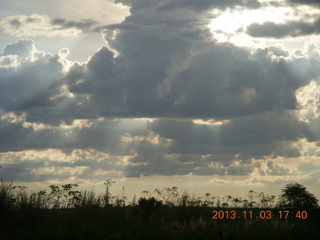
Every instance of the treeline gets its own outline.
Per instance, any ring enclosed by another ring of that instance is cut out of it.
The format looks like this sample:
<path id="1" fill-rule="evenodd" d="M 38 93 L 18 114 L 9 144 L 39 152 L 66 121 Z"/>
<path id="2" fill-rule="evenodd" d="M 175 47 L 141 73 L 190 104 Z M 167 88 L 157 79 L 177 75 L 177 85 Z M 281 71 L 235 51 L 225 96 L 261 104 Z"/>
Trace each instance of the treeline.
<path id="1" fill-rule="evenodd" d="M 177 187 L 171 187 L 157 188 L 153 191 L 147 190 L 142 191 L 141 196 L 137 199 L 136 194 L 130 201 L 125 195 L 125 187 L 122 188 L 122 194 L 114 195 L 111 194 L 111 188 L 115 181 L 109 178 L 104 182 L 105 188 L 104 193 L 98 194 L 91 190 L 77 190 L 79 184 L 51 185 L 46 189 L 35 192 L 31 192 L 24 186 L 17 186 L 10 182 L 2 181 L 0 187 L 0 209 L 53 209 L 83 207 L 107 207 L 111 206 L 120 207 L 151 204 L 171 207 L 175 206 L 192 207 L 239 207 L 250 208 L 254 207 L 263 208 L 268 208 L 273 206 L 275 201 L 275 196 L 266 194 L 262 192 L 259 193 L 251 190 L 246 194 L 247 198 L 235 197 L 230 195 L 224 196 L 214 196 L 210 193 L 206 193 L 201 196 L 199 194 L 191 193 L 186 190 L 180 193 Z"/>

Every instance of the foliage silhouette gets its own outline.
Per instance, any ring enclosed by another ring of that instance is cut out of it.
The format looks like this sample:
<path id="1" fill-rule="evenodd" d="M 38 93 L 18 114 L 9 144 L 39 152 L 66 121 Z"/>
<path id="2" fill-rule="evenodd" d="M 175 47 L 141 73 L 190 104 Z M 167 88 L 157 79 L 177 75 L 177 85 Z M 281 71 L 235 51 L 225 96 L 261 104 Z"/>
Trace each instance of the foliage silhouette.
<path id="1" fill-rule="evenodd" d="M 105 207 L 107 207 L 111 206 L 112 193 L 111 195 L 110 190 L 111 186 L 117 181 L 115 181 L 111 178 L 108 178 L 104 183 L 104 184 L 106 187 L 104 198 L 105 202 Z"/>
<path id="2" fill-rule="evenodd" d="M 48 239 L 56 239 L 67 240 L 71 239 L 84 240 L 94 239 L 98 240 L 113 239 L 139 240 L 144 239 L 152 240 L 165 239 L 171 240 L 188 239 L 192 240 L 197 239 L 209 240 L 214 239 L 255 239 L 258 235 L 261 240 L 273 239 L 277 240 L 294 239 L 318 239 L 320 209 L 307 210 L 308 215 L 307 219 L 279 219 L 279 210 L 268 207 L 261 209 L 269 199 L 268 195 L 251 191 L 248 200 L 228 195 L 225 199 L 230 205 L 220 202 L 220 198 L 207 193 L 203 196 L 185 191 L 181 195 L 176 187 L 158 188 L 154 191 L 144 191 L 145 197 L 141 197 L 137 203 L 135 199 L 129 205 L 124 195 L 124 187 L 121 195 L 112 196 L 110 190 L 113 180 L 108 180 L 105 185 L 108 189 L 100 194 L 95 194 L 93 190 L 89 191 L 76 191 L 77 184 L 53 185 L 49 186 L 49 191 L 42 190 L 37 193 L 28 192 L 24 186 L 13 186 L 12 183 L 0 182 L 0 239 L 14 240 L 27 239 L 37 240 Z M 272 218 L 263 220 L 238 218 L 234 220 L 230 219 L 212 220 L 213 211 L 223 212 L 225 216 L 233 210 L 237 210 L 240 217 L 243 211 L 252 212 L 253 217 L 262 212 L 272 211 Z M 248 205 L 256 201 L 254 209 Z M 243 209 L 242 204 L 248 206 Z"/>
<path id="3" fill-rule="evenodd" d="M 159 210 L 162 206 L 163 207 L 162 201 L 158 201 L 153 197 L 152 197 L 148 199 L 144 198 L 140 198 L 138 202 L 139 206 L 143 211 L 143 216 L 147 218 L 148 217 L 154 212 Z"/>
<path id="4" fill-rule="evenodd" d="M 283 190 L 282 188 L 282 193 L 279 197 L 278 205 L 282 208 L 286 208 L 305 209 L 314 209 L 318 207 L 318 199 L 312 194 L 307 191 L 305 187 L 300 184 L 296 183 L 294 184 L 287 184 L 285 188 Z"/>

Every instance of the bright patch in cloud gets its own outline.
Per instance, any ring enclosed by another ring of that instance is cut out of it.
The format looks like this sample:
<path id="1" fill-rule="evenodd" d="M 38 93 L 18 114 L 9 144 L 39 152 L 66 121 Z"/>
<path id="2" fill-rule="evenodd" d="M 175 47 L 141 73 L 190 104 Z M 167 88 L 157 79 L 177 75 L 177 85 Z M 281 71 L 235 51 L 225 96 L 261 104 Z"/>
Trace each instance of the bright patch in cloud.
<path id="1" fill-rule="evenodd" d="M 253 39 L 245 33 L 247 26 L 253 23 L 262 23 L 271 20 L 276 23 L 283 23 L 295 17 L 290 15 L 292 14 L 292 9 L 288 8 L 280 7 L 276 8 L 272 7 L 265 7 L 267 8 L 255 9 L 242 9 L 228 10 L 223 12 L 216 17 L 211 22 L 209 26 L 215 38 L 220 42 L 230 42 L 236 45 L 241 46 L 259 46 L 259 42 Z"/>
<path id="2" fill-rule="evenodd" d="M 299 89 L 298 89 L 296 94 L 299 105 L 299 116 L 302 121 L 309 122 L 312 120 L 320 117 L 320 88 L 319 83 L 315 82 L 317 81 L 313 81 L 306 85 L 306 86 Z"/>

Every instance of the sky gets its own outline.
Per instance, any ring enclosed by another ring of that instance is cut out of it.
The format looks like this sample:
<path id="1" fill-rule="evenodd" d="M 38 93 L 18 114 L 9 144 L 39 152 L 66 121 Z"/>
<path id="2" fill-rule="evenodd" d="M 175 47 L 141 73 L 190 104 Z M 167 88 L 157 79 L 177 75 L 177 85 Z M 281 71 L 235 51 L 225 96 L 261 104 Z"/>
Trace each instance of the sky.
<path id="1" fill-rule="evenodd" d="M 318 0 L 83 0 L 54 1 L 43 0 L 0 0 L 0 177 L 36 190 L 52 184 L 76 183 L 86 188 L 94 187 L 97 191 L 102 190 L 104 181 L 109 178 L 116 180 L 112 190 L 117 193 L 124 185 L 127 196 L 156 188 L 177 186 L 180 190 L 217 195 L 244 196 L 250 190 L 278 196 L 286 184 L 299 182 L 320 199 L 320 57 L 320 4 Z"/>

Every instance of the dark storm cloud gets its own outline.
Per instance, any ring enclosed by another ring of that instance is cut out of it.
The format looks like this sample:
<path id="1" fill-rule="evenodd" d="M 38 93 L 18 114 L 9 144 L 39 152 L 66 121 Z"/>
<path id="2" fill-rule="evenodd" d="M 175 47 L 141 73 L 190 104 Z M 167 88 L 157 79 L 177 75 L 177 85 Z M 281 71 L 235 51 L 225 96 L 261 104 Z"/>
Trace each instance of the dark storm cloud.
<path id="1" fill-rule="evenodd" d="M 320 18 L 315 21 L 310 23 L 302 21 L 291 21 L 284 23 L 279 24 L 272 22 L 265 22 L 261 24 L 254 23 L 247 27 L 247 32 L 250 36 L 255 37 L 276 38 L 278 39 L 288 37 L 296 37 L 315 34 L 320 34 Z"/>

